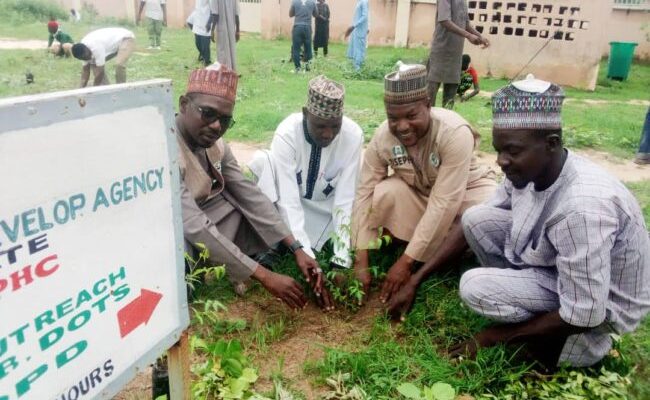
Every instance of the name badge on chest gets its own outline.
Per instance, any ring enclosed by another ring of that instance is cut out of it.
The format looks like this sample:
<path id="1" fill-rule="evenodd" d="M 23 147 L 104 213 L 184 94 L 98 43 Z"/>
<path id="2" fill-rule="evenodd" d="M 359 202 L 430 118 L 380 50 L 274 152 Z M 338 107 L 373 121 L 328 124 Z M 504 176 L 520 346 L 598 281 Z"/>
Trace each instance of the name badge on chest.
<path id="1" fill-rule="evenodd" d="M 438 168 L 440 165 L 440 159 L 436 153 L 431 153 L 430 156 L 430 161 L 431 165 L 435 168 Z"/>
<path id="2" fill-rule="evenodd" d="M 213 167 L 215 168 L 216 172 L 217 170 L 220 174 L 222 169 L 222 165 L 221 161 L 217 161 L 213 163 Z"/>

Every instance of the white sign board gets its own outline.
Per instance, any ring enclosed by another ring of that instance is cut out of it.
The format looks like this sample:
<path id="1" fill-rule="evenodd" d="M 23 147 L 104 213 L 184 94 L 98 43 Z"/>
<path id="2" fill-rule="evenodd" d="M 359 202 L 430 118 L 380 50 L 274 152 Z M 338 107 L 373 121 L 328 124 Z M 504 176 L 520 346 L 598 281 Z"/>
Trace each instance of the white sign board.
<path id="1" fill-rule="evenodd" d="M 0 308 L 0 400 L 28 399 L 47 400 L 109 399 L 117 393 L 135 374 L 176 342 L 189 323 L 184 272 L 182 226 L 179 196 L 179 178 L 171 84 L 168 80 L 151 81 L 0 100 Z"/>

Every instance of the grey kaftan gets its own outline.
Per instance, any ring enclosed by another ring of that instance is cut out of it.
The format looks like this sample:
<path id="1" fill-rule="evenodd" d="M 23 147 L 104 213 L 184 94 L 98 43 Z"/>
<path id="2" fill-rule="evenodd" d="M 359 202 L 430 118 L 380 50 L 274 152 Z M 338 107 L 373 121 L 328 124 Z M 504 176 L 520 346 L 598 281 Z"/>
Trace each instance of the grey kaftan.
<path id="1" fill-rule="evenodd" d="M 210 9 L 212 14 L 218 15 L 218 21 L 216 25 L 217 35 L 217 58 L 218 62 L 225 65 L 236 71 L 236 18 L 240 14 L 239 0 L 210 0 Z"/>
<path id="2" fill-rule="evenodd" d="M 428 81 L 431 82 L 459 84 L 460 81 L 462 58 L 464 43 L 465 38 L 446 29 L 441 23 L 448 20 L 454 23 L 464 30 L 469 22 L 466 0 L 438 0 L 437 5 L 436 24 L 433 36 L 428 64 Z"/>

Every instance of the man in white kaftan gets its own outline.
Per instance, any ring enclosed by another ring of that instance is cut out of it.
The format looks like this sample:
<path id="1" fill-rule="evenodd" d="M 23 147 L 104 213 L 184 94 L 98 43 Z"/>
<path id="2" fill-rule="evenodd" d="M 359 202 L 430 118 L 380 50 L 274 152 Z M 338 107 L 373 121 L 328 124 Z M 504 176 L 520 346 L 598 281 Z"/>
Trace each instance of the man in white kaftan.
<path id="1" fill-rule="evenodd" d="M 358 175 L 363 138 L 363 132 L 357 124 L 343 115 L 343 104 L 344 90 L 342 86 L 320 75 L 310 82 L 308 102 L 302 113 L 295 113 L 286 118 L 277 128 L 269 151 L 258 151 L 249 166 L 257 178 L 259 187 L 277 206 L 293 234 L 302 244 L 306 253 L 314 257 L 313 249 L 320 251 L 327 240 L 332 239 L 334 254 L 330 261 L 338 266 L 349 267 L 351 263 L 350 254 L 349 226 Z"/>

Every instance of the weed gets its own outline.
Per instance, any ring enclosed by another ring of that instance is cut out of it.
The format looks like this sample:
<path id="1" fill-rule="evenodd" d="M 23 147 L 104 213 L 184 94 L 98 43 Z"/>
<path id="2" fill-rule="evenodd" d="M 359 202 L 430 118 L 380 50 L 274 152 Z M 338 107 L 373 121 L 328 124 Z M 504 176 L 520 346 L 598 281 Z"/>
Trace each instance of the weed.
<path id="1" fill-rule="evenodd" d="M 331 389 L 322 396 L 326 400 L 366 400 L 368 397 L 364 390 L 360 387 L 356 385 L 349 386 L 350 374 L 346 373 L 344 374 L 340 372 L 335 375 L 326 379 L 326 383 L 329 387 Z"/>
<path id="2" fill-rule="evenodd" d="M 5 18 L 13 18 L 14 22 L 21 21 L 30 21 L 35 19 L 41 21 L 47 21 L 51 18 L 54 18 L 58 20 L 68 20 L 68 12 L 57 4 L 41 0 L 3 0 L 0 9 L 4 12 Z"/>
<path id="3" fill-rule="evenodd" d="M 196 258 L 192 257 L 189 253 L 185 253 L 184 257 L 190 271 L 186 275 L 186 282 L 191 291 L 195 290 L 198 283 L 214 278 L 218 280 L 222 279 L 225 275 L 225 265 L 217 266 L 209 265 L 209 251 L 203 243 L 198 243 L 194 246 L 200 250 L 198 255 Z"/>
<path id="4" fill-rule="evenodd" d="M 215 343 L 209 343 L 196 336 L 192 336 L 189 341 L 193 351 L 203 354 L 207 359 L 201 363 L 193 365 L 192 371 L 198 378 L 192 385 L 192 396 L 196 399 L 239 399 L 262 398 L 254 393 L 251 388 L 252 384 L 256 382 L 258 378 L 256 371 L 249 366 L 249 361 L 244 355 L 240 343 L 234 340 L 227 341 L 221 340 Z"/>
<path id="5" fill-rule="evenodd" d="M 397 391 L 403 396 L 409 399 L 420 400 L 453 400 L 456 395 L 454 388 L 449 384 L 442 382 L 438 382 L 429 387 L 425 386 L 421 389 L 411 383 L 404 383 L 397 387 Z"/>

